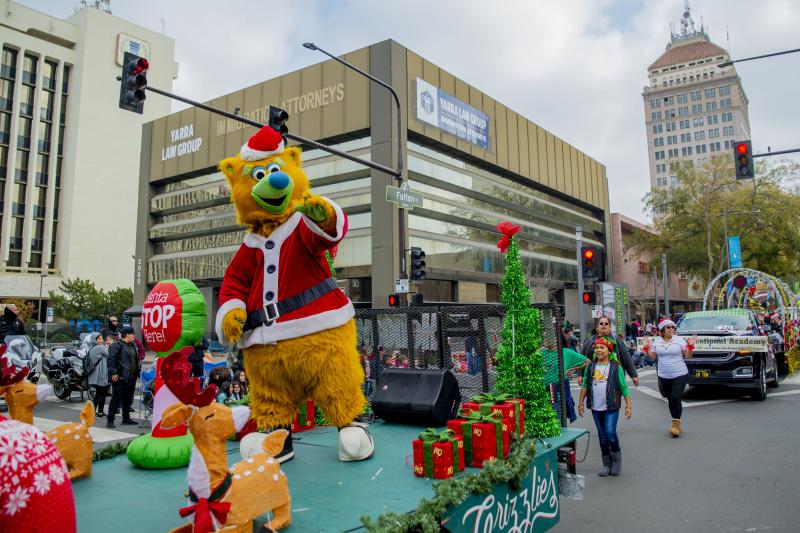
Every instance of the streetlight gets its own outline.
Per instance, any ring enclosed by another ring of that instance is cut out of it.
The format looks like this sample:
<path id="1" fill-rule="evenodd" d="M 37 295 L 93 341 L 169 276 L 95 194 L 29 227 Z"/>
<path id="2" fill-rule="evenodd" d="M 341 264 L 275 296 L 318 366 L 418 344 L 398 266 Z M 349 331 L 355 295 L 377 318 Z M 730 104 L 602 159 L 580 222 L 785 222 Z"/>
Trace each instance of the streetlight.
<path id="1" fill-rule="evenodd" d="M 730 270 L 731 269 L 730 260 L 730 255 L 728 238 L 727 215 L 754 214 L 761 213 L 760 209 L 745 211 L 732 212 L 728 212 L 726 207 L 723 207 L 722 212 L 724 227 L 725 246 L 727 262 L 727 269 Z"/>
<path id="2" fill-rule="evenodd" d="M 391 85 L 382 80 L 330 53 L 311 42 L 307 42 L 302 45 L 307 49 L 320 52 L 348 68 L 364 76 L 388 90 L 392 95 L 396 104 L 397 110 L 397 159 L 398 171 L 395 177 L 398 182 L 398 186 L 402 186 L 404 179 L 403 151 L 402 134 L 403 130 L 402 125 L 402 110 L 400 100 L 397 93 Z M 407 278 L 405 258 L 405 221 L 402 209 L 398 209 L 399 240 L 400 260 L 400 276 L 402 280 Z"/>
<path id="3" fill-rule="evenodd" d="M 43 328 L 45 333 L 45 340 L 44 344 L 46 345 L 47 329 L 46 320 L 42 320 L 42 315 L 41 310 L 42 312 L 43 296 L 43 282 L 44 278 L 48 277 L 48 273 L 40 273 L 40 295 L 37 316 L 38 314 L 38 321 L 43 324 Z"/>

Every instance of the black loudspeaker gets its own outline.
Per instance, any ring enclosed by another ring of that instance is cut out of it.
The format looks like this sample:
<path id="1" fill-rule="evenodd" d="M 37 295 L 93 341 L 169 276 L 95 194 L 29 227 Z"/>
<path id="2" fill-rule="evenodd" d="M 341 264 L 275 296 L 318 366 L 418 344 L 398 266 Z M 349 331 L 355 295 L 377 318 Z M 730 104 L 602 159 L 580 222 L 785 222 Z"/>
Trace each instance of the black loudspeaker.
<path id="1" fill-rule="evenodd" d="M 437 369 L 419 369 L 385 368 L 381 373 L 376 392 L 372 402 L 372 410 L 378 416 L 388 422 L 433 426 L 444 426 L 448 420 L 455 418 L 461 401 L 458 381 L 450 371 Z"/>

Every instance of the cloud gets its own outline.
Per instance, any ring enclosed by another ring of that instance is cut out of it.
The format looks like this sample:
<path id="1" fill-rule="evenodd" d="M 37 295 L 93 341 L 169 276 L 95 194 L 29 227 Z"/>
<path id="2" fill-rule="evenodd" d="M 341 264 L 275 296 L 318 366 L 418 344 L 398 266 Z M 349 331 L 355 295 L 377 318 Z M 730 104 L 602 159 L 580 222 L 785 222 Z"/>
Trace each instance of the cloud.
<path id="1" fill-rule="evenodd" d="M 334 53 L 344 53 L 390 37 L 515 110 L 607 165 L 611 209 L 643 220 L 641 199 L 649 189 L 649 172 L 642 90 L 647 83 L 647 67 L 662 53 L 669 38 L 669 22 L 676 26 L 684 6 L 682 1 L 652 2 L 641 0 L 508 1 L 504 2 L 408 0 L 404 2 L 359 0 L 286 2 L 245 0 L 230 2 L 144 0 L 113 4 L 115 15 L 160 32 L 163 17 L 167 35 L 176 39 L 176 59 L 181 65 L 174 91 L 199 100 L 207 100 L 320 61 L 325 57 L 300 47 L 303 41 L 313 41 Z M 695 0 L 692 4 L 695 20 L 711 26 L 711 40 L 726 48 L 726 29 L 730 36 L 734 58 L 794 48 L 800 16 L 795 0 L 764 0 L 756 4 L 745 0 Z M 796 65 L 800 56 L 792 55 L 737 65 L 750 101 L 752 133 L 756 150 L 792 148 L 798 114 L 792 105 L 798 80 Z M 63 1 L 23 1 L 44 12 L 64 17 L 71 13 Z"/>

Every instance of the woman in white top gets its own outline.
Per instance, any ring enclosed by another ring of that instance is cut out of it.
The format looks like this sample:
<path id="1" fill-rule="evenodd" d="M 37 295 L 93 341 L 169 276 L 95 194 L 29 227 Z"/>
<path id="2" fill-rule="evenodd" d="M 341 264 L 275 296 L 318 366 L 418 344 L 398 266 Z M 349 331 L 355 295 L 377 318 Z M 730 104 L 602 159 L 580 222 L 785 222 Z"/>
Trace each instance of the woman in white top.
<path id="1" fill-rule="evenodd" d="M 684 358 L 691 358 L 697 336 L 693 336 L 687 341 L 675 335 L 676 327 L 675 323 L 668 319 L 664 319 L 659 322 L 658 327 L 661 337 L 656 337 L 652 344 L 649 338 L 644 339 L 644 350 L 649 359 L 657 359 L 658 363 L 657 372 L 660 389 L 662 393 L 668 400 L 669 409 L 672 417 L 672 425 L 670 433 L 673 437 L 679 437 L 681 432 L 682 396 L 688 381 L 689 374 Z"/>

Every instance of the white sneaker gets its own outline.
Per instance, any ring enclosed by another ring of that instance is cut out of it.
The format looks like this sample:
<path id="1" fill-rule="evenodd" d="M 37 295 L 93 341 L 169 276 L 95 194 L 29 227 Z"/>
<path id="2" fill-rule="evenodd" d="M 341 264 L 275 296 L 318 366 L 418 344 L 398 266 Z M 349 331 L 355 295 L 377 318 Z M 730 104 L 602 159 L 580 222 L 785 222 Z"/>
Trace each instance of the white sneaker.
<path id="1" fill-rule="evenodd" d="M 374 442 L 368 430 L 368 424 L 354 422 L 349 425 L 339 430 L 339 460 L 347 462 L 364 460 L 370 458 L 374 452 Z"/>

